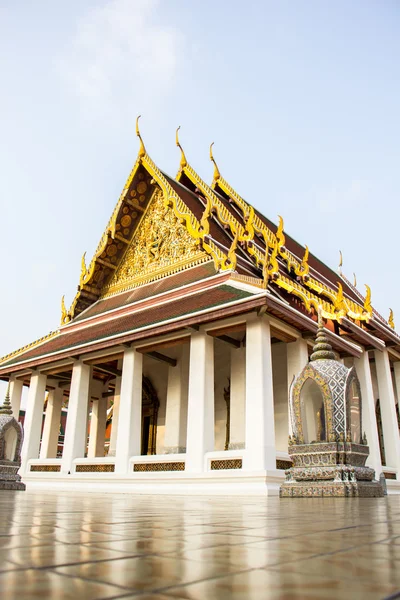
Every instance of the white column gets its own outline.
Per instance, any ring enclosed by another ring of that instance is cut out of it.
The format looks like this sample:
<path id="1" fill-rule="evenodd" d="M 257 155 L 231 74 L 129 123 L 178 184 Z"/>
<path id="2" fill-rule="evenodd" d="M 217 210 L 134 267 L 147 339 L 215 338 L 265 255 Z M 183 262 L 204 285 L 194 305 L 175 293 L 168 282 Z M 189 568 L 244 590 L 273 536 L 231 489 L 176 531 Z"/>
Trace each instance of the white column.
<path id="1" fill-rule="evenodd" d="M 95 457 L 100 457 L 104 456 L 104 449 L 107 413 L 107 398 L 100 397 L 99 399 L 93 399 L 91 420 L 90 425 L 90 432 L 88 450 L 88 457 L 92 458 Z"/>
<path id="2" fill-rule="evenodd" d="M 23 387 L 23 380 L 18 380 L 14 377 L 10 377 L 10 400 L 12 407 L 14 417 L 18 422 L 19 418 L 19 414 Z"/>
<path id="3" fill-rule="evenodd" d="M 214 450 L 214 339 L 202 331 L 192 333 L 190 345 L 189 380 L 187 436 L 187 446 L 185 472 L 201 472 L 205 469 L 204 458 L 205 453 Z"/>
<path id="4" fill-rule="evenodd" d="M 381 352 L 377 351 L 374 352 L 377 375 L 383 433 L 386 461 L 386 466 L 397 469 L 397 479 L 400 479 L 400 439 L 395 406 L 395 400 L 391 374 L 389 357 L 386 349 Z"/>
<path id="5" fill-rule="evenodd" d="M 85 364 L 81 361 L 77 361 L 73 367 L 68 406 L 67 418 L 62 461 L 61 472 L 66 473 L 71 472 L 74 459 L 84 457 L 86 448 L 87 430 L 87 417 L 89 390 L 92 370 L 90 365 Z"/>
<path id="6" fill-rule="evenodd" d="M 288 397 L 288 407 L 289 405 L 289 395 L 291 386 L 294 378 L 298 376 L 303 369 L 308 363 L 309 359 L 307 342 L 304 338 L 299 338 L 294 342 L 288 343 L 286 347 L 287 351 L 287 375 Z M 288 418 L 289 424 L 288 431 L 288 435 L 292 435 L 293 432 L 291 416 L 288 410 Z"/>
<path id="7" fill-rule="evenodd" d="M 34 372 L 31 377 L 24 423 L 24 438 L 21 455 L 21 468 L 20 472 L 22 476 L 26 471 L 28 460 L 39 457 L 39 451 L 43 414 L 44 400 L 46 384 L 46 375 Z"/>
<path id="8" fill-rule="evenodd" d="M 180 350 L 176 367 L 169 366 L 168 371 L 168 376 L 166 408 L 164 448 L 164 453 L 169 454 L 182 453 L 186 453 L 187 414 L 188 406 L 189 348 L 186 344 Z"/>
<path id="9" fill-rule="evenodd" d="M 354 363 L 359 381 L 360 385 L 362 408 L 362 433 L 366 433 L 369 449 L 369 456 L 366 464 L 375 470 L 375 478 L 379 480 L 379 477 L 382 472 L 382 468 L 378 432 L 376 418 L 375 404 L 368 352 L 364 351 L 361 357 L 354 359 Z"/>
<path id="10" fill-rule="evenodd" d="M 118 426 L 118 436 L 116 446 L 116 459 L 115 472 L 122 474 L 128 472 L 128 463 L 130 456 L 141 455 L 142 403 L 142 378 L 143 356 L 133 348 L 130 348 L 124 351 L 122 374 Z"/>
<path id="11" fill-rule="evenodd" d="M 246 337 L 246 446 L 243 463 L 243 469 L 253 471 L 276 470 L 275 426 L 274 428 L 274 407 L 270 325 L 267 317 L 260 317 L 253 315 L 247 320 Z"/>
<path id="12" fill-rule="evenodd" d="M 115 384 L 115 388 L 113 400 L 113 407 L 111 429 L 110 442 L 108 456 L 116 456 L 116 449 L 118 432 L 119 412 L 120 403 L 121 383 L 121 377 L 116 377 Z M 122 368 L 122 361 L 118 363 L 118 369 Z"/>
<path id="13" fill-rule="evenodd" d="M 229 449 L 241 449 L 245 447 L 245 416 L 246 380 L 246 351 L 244 347 L 231 349 L 231 368 L 230 391 L 230 426 Z"/>
<path id="14" fill-rule="evenodd" d="M 63 390 L 60 388 L 55 388 L 54 390 L 50 390 L 47 400 L 47 405 L 40 452 L 40 458 L 57 458 L 57 453 L 58 441 L 59 435 L 63 394 Z"/>

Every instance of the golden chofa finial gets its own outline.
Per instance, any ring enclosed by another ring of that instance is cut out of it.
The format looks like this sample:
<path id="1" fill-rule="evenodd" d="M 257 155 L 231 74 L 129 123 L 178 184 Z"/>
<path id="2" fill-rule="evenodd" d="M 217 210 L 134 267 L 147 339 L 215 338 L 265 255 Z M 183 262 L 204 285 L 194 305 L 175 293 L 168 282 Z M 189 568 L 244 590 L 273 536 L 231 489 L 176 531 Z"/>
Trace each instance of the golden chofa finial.
<path id="1" fill-rule="evenodd" d="M 180 169 L 181 171 L 187 164 L 187 160 L 185 154 L 181 145 L 179 141 L 179 138 L 178 133 L 180 129 L 180 127 L 179 125 L 176 131 L 176 146 L 181 150 Z"/>
<path id="2" fill-rule="evenodd" d="M 217 182 L 220 177 L 220 172 L 219 170 L 216 162 L 213 155 L 212 148 L 214 144 L 214 142 L 212 142 L 210 146 L 210 150 L 209 152 L 210 156 L 210 160 L 213 162 L 214 166 L 213 182 L 212 185 L 213 185 Z"/>
<path id="3" fill-rule="evenodd" d="M 284 248 L 285 244 L 284 226 L 284 222 L 282 217 L 278 214 L 279 219 L 279 223 L 277 229 L 276 236 L 278 243 L 278 248 L 280 249 Z"/>
<path id="4" fill-rule="evenodd" d="M 364 310 L 371 315 L 372 315 L 372 311 L 371 296 L 371 291 L 370 287 L 366 284 L 365 285 L 366 291 L 366 295 L 364 303 Z"/>
<path id="5" fill-rule="evenodd" d="M 84 252 L 84 253 L 81 260 L 81 268 L 80 279 L 79 284 L 81 288 L 84 284 L 84 281 L 86 277 L 87 273 L 87 268 L 85 260 L 86 254 L 86 252 Z"/>
<path id="6" fill-rule="evenodd" d="M 146 151 L 144 145 L 139 129 L 139 120 L 141 117 L 141 115 L 139 115 L 136 120 L 136 134 L 140 141 L 139 155 L 140 157 L 144 157 L 146 155 Z"/>
<path id="7" fill-rule="evenodd" d="M 63 325 L 69 322 L 70 318 L 70 315 L 69 315 L 65 305 L 65 297 L 63 294 L 61 302 L 61 325 Z"/>
<path id="8" fill-rule="evenodd" d="M 392 329 L 395 329 L 394 316 L 393 311 L 394 310 L 390 309 L 389 317 L 388 319 L 388 323 Z"/>
<path id="9" fill-rule="evenodd" d="M 338 269 L 339 273 L 341 273 L 341 268 L 343 264 L 343 258 L 342 253 L 339 249 L 339 253 L 340 257 Z"/>

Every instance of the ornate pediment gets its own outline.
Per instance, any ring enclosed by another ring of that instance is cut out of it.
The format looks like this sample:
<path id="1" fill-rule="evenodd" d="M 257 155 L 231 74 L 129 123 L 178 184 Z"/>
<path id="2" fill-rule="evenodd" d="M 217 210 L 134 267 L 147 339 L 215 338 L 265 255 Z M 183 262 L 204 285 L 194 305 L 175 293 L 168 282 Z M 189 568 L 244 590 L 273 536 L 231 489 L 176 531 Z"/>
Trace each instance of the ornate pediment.
<path id="1" fill-rule="evenodd" d="M 173 273 L 209 259 L 208 255 L 199 248 L 199 240 L 195 240 L 174 214 L 173 210 L 165 205 L 162 189 L 157 188 L 141 221 L 118 267 L 109 283 L 102 290 L 101 297 L 105 297 L 137 286 Z"/>

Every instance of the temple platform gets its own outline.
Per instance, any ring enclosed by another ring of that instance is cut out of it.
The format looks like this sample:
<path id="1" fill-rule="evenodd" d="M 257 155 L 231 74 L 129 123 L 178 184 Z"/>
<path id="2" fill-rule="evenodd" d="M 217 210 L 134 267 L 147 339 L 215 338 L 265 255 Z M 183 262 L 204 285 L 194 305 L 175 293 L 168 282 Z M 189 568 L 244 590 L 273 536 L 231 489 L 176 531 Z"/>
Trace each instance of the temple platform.
<path id="1" fill-rule="evenodd" d="M 261 598 L 321 599 L 358 598 L 369 600 L 393 597 L 400 591 L 400 505 L 397 497 L 355 499 L 350 503 L 338 498 L 305 499 L 298 503 L 288 499 L 249 497 L 232 497 L 135 496 L 116 494 L 31 492 L 0 492 L 0 511 L 2 518 L 0 529 L 0 591 L 3 598 L 79 598 L 98 599 L 132 597 L 144 600 L 203 599 L 257 600 Z"/>

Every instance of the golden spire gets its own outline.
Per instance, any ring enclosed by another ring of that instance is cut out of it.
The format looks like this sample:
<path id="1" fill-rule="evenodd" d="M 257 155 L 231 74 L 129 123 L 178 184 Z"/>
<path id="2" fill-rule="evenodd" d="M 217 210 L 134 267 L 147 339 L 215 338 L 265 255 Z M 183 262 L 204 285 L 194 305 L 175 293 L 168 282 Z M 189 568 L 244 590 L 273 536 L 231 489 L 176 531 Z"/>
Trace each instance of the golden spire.
<path id="1" fill-rule="evenodd" d="M 338 269 L 339 273 L 341 273 L 341 268 L 343 264 L 343 258 L 341 250 L 339 250 L 339 253 L 340 257 Z"/>
<path id="2" fill-rule="evenodd" d="M 353 282 L 353 286 L 356 287 L 357 287 L 357 282 L 356 275 L 357 274 L 353 273 L 354 280 Z"/>
<path id="3" fill-rule="evenodd" d="M 140 134 L 139 127 L 139 120 L 141 116 L 142 115 L 139 115 L 136 120 L 136 134 L 140 141 L 139 155 L 140 157 L 144 157 L 146 154 L 146 152 L 142 138 Z"/>
<path id="4" fill-rule="evenodd" d="M 331 346 L 325 334 L 324 329 L 324 321 L 322 317 L 322 311 L 320 306 L 318 309 L 318 329 L 313 350 L 313 352 L 310 357 L 310 361 L 321 360 L 335 360 L 335 355 Z"/>
<path id="5" fill-rule="evenodd" d="M 10 383 L 9 381 L 6 392 L 5 399 L 2 406 L 0 408 L 0 414 L 3 415 L 12 415 L 13 413 L 11 404 L 10 399 Z"/>
<path id="6" fill-rule="evenodd" d="M 365 283 L 366 291 L 366 295 L 364 303 L 364 310 L 371 315 L 372 315 L 371 293 L 371 291 L 370 287 L 366 284 Z"/>
<path id="7" fill-rule="evenodd" d="M 180 169 L 181 171 L 187 164 L 187 160 L 185 154 L 181 145 L 179 141 L 178 133 L 180 129 L 180 127 L 179 125 L 176 131 L 176 146 L 181 150 Z"/>
<path id="8" fill-rule="evenodd" d="M 220 172 L 217 165 L 215 160 L 213 156 L 212 148 L 214 144 L 214 142 L 212 142 L 210 146 L 210 160 L 213 162 L 214 166 L 213 182 L 212 185 L 213 185 L 217 182 L 220 177 Z"/>
<path id="9" fill-rule="evenodd" d="M 392 329 L 395 329 L 394 316 L 393 311 L 394 310 L 390 309 L 389 317 L 388 319 L 388 323 Z"/>
<path id="10" fill-rule="evenodd" d="M 279 222 L 277 230 L 276 235 L 278 241 L 278 245 L 279 249 L 285 246 L 285 242 L 284 227 L 284 223 L 283 218 L 279 215 L 278 214 L 279 220 Z"/>

